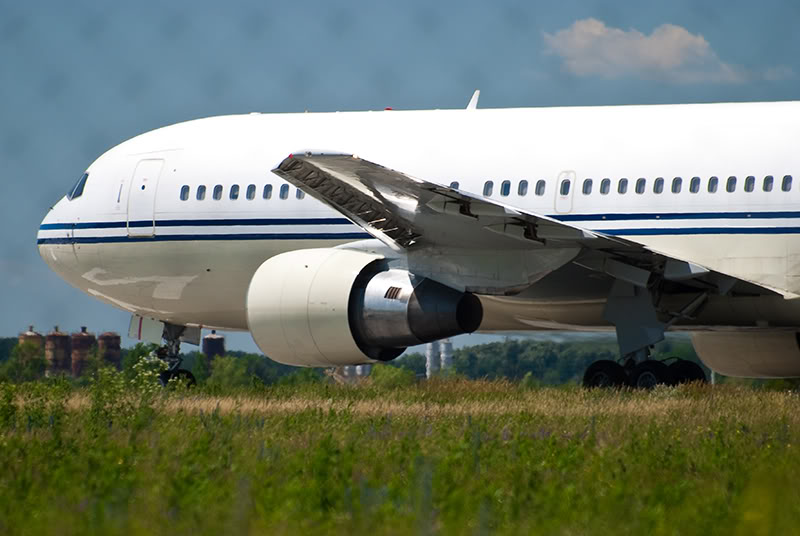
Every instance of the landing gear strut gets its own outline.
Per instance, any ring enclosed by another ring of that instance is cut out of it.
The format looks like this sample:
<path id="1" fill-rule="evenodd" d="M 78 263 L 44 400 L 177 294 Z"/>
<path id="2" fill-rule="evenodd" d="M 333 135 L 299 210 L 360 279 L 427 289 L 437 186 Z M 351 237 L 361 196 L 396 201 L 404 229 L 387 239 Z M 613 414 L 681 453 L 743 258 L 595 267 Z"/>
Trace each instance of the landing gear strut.
<path id="1" fill-rule="evenodd" d="M 165 323 L 163 333 L 164 345 L 157 350 L 158 357 L 167 363 L 168 368 L 159 375 L 159 383 L 163 386 L 167 386 L 171 380 L 176 380 L 188 387 L 196 386 L 196 381 L 191 372 L 185 369 L 181 369 L 182 359 L 180 355 L 180 349 L 181 337 L 187 327 Z"/>

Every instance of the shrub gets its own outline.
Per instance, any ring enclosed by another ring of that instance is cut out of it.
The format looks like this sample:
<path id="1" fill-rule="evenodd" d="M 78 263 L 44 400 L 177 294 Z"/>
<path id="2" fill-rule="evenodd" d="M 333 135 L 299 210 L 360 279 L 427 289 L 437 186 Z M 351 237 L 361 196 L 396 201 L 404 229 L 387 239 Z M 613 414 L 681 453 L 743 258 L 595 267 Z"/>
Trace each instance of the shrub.
<path id="1" fill-rule="evenodd" d="M 385 388 L 395 388 L 408 386 L 416 383 L 416 376 L 410 369 L 399 368 L 387 365 L 379 364 L 373 367 L 370 377 L 372 382 L 376 387 Z"/>

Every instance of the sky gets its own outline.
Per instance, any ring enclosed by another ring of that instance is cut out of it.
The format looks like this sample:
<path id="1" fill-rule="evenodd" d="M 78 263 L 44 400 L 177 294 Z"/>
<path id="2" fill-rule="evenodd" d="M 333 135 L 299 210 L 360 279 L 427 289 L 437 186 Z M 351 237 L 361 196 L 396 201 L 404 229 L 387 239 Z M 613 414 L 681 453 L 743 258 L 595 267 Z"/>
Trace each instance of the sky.
<path id="1" fill-rule="evenodd" d="M 0 171 L 4 190 L 0 201 L 0 336 L 13 336 L 31 324 L 44 333 L 57 324 L 67 331 L 86 325 L 94 332 L 127 330 L 129 316 L 72 288 L 52 273 L 39 256 L 35 243 L 37 228 L 44 215 L 92 161 L 109 148 L 140 133 L 187 119 L 231 113 L 396 109 L 463 108 L 474 90 L 481 89 L 480 107 L 553 106 L 792 100 L 800 99 L 800 31 L 800 1 L 672 0 L 667 2 L 563 0 L 559 2 L 534 1 L 308 2 L 139 0 L 125 3 L 73 0 L 69 2 L 0 0 Z M 229 337 L 229 346 L 254 350 L 249 334 Z"/>

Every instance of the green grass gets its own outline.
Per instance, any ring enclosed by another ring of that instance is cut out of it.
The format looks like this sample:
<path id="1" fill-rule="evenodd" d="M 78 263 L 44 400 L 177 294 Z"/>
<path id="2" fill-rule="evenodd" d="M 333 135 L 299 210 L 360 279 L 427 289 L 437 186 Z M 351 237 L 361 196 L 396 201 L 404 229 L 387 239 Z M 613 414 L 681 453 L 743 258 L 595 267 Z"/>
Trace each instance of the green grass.
<path id="1" fill-rule="evenodd" d="M 790 392 L 773 392 L 733 386 L 664 388 L 649 392 L 586 391 L 579 389 L 527 389 L 511 383 L 446 379 L 411 385 L 366 384 L 352 387 L 316 383 L 237 392 L 226 396 L 154 388 L 145 370 L 132 380 L 105 370 L 89 388 L 77 389 L 59 381 L 0 386 L 0 534 L 438 534 L 789 534 L 800 525 L 800 458 L 797 454 L 800 396 Z"/>

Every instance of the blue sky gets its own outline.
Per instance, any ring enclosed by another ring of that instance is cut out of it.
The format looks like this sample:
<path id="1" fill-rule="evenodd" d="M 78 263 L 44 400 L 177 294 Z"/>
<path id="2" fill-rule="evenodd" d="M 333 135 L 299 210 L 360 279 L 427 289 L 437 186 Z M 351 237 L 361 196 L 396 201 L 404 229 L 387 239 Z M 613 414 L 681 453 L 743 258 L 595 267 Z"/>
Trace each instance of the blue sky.
<path id="1" fill-rule="evenodd" d="M 0 297 L 0 335 L 13 335 L 32 322 L 43 332 L 57 323 L 70 331 L 85 323 L 94 331 L 126 329 L 128 316 L 88 297 L 59 280 L 40 259 L 34 243 L 37 227 L 48 208 L 61 196 L 93 159 L 110 147 L 141 132 L 190 118 L 251 111 L 276 112 L 463 107 L 476 87 L 481 89 L 481 107 L 588 105 L 730 101 L 795 100 L 800 92 L 800 33 L 800 3 L 788 1 L 675 1 L 665 2 L 565 0 L 561 2 L 278 2 L 140 1 L 121 4 L 80 0 L 68 2 L 0 2 L 0 168 L 5 192 L 0 198 Z M 236 344 L 249 347 L 248 338 L 236 338 Z"/>

